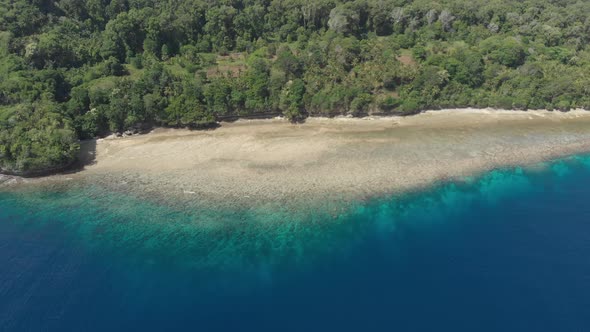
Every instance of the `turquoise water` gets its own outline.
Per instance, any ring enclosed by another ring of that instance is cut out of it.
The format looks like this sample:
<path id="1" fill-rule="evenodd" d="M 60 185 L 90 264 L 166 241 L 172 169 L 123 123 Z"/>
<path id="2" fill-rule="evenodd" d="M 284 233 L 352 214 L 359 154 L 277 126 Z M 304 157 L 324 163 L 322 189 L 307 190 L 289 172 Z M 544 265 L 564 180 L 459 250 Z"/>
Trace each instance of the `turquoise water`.
<path id="1" fill-rule="evenodd" d="M 419 192 L 321 208 L 263 206 L 222 210 L 195 206 L 189 209 L 110 191 L 102 187 L 76 183 L 58 187 L 0 191 L 0 331 L 158 330 L 247 331 L 391 330 L 496 331 L 500 330 L 581 331 L 590 330 L 590 172 L 590 156 L 576 156 L 528 169 L 518 168 L 498 170 L 452 183 L 443 183 Z"/>

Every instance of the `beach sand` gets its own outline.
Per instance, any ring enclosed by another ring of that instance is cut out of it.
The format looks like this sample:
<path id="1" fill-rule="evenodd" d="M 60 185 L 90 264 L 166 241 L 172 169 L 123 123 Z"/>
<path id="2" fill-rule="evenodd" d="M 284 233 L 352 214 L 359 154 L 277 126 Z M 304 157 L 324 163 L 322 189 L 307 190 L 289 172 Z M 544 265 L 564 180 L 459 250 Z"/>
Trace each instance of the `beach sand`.
<path id="1" fill-rule="evenodd" d="M 196 131 L 177 129 L 157 129 L 148 134 L 121 138 L 108 138 L 84 143 L 85 154 L 96 157 L 82 170 L 73 174 L 54 176 L 37 181 L 57 183 L 67 180 L 78 180 L 136 194 L 166 197 L 181 201 L 220 202 L 227 204 L 291 204 L 302 200 L 307 202 L 366 198 L 378 195 L 417 189 L 441 180 L 458 179 L 502 166 L 528 165 L 574 153 L 590 151 L 590 112 L 579 110 L 569 112 L 476 110 L 462 109 L 458 110 L 431 111 L 408 117 L 311 119 L 302 124 L 292 124 L 283 119 L 259 120 L 242 120 L 232 123 L 224 123 L 216 130 Z"/>

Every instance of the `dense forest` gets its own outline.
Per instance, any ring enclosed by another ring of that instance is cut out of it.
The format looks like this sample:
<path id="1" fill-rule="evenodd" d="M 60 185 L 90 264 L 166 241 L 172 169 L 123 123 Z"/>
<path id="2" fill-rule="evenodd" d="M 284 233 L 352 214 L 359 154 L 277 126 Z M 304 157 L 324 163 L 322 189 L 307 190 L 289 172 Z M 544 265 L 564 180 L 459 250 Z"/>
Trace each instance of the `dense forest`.
<path id="1" fill-rule="evenodd" d="M 309 116 L 384 114 L 410 114 L 419 110 L 469 106 L 514 109 L 551 109 L 590 108 L 590 2 L 583 0 L 355 0 L 1 0 L 0 5 L 0 171 L 25 174 L 65 167 L 75 159 L 79 140 L 114 133 L 144 130 L 156 126 L 206 128 L 220 120 L 240 117 L 283 115 L 293 121 L 300 121 Z"/>

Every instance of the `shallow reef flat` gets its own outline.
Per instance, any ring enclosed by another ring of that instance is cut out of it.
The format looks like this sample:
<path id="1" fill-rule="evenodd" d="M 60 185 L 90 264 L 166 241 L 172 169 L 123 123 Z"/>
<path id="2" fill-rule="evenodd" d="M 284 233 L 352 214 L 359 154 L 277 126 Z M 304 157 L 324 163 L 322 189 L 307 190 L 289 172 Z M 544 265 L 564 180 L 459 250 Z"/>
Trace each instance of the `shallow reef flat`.
<path id="1" fill-rule="evenodd" d="M 238 121 L 223 124 L 215 130 L 193 131 L 178 129 L 157 129 L 149 134 L 122 138 L 108 138 L 84 143 L 84 153 L 93 157 L 84 169 L 76 173 L 26 181 L 31 184 L 56 185 L 75 182 L 100 186 L 119 192 L 182 204 L 217 204 L 244 207 L 274 205 L 300 207 L 304 205 L 362 199 L 414 190 L 445 180 L 457 180 L 499 167 L 530 165 L 549 159 L 590 151 L 590 112 L 579 110 L 567 112 L 531 111 L 512 111 L 460 109 L 456 110 L 432 111 L 409 117 L 360 118 L 311 118 L 302 124 L 292 124 L 283 119 Z"/>
<path id="2" fill-rule="evenodd" d="M 391 237 L 403 236 L 405 226 L 432 228 L 436 224 L 447 224 L 467 211 L 477 211 L 477 206 L 493 211 L 497 203 L 523 199 L 530 204 L 536 202 L 533 198 L 543 194 L 543 188 L 548 183 L 554 186 L 562 181 L 573 181 L 579 173 L 587 178 L 590 162 L 590 155 L 577 155 L 556 161 L 537 164 L 535 168 L 510 168 L 488 172 L 477 177 L 470 177 L 457 181 L 436 184 L 423 190 L 357 200 L 301 202 L 296 207 L 290 204 L 210 205 L 207 201 L 173 202 L 169 197 L 163 202 L 143 199 L 143 195 L 116 191 L 100 185 L 75 181 L 66 184 L 57 182 L 50 186 L 22 186 L 0 191 L 0 216 L 7 224 L 14 224 L 23 230 L 43 230 L 50 239 L 57 234 L 68 234 L 66 246 L 78 245 L 85 250 L 107 257 L 113 256 L 139 260 L 135 263 L 148 269 L 152 266 L 169 266 L 179 270 L 220 272 L 235 271 L 254 280 L 264 279 L 283 269 L 297 269 L 320 262 L 328 257 L 337 257 L 344 260 L 355 252 L 358 244 L 375 237 L 389 243 Z"/>

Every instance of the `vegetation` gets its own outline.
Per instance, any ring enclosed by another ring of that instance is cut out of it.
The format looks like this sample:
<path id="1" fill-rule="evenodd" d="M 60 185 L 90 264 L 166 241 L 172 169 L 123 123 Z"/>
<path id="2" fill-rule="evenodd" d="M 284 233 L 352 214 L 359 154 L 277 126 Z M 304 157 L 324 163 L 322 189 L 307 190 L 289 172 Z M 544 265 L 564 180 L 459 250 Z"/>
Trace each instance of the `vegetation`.
<path id="1" fill-rule="evenodd" d="M 582 0 L 370 0 L 236 0 L 218 1 L 190 0 L 14 0 L 0 2 L 0 171 L 32 172 L 63 167 L 75 159 L 76 141 L 109 133 L 157 126 L 207 127 L 219 120 L 239 117 L 282 114 L 295 122 L 311 115 L 410 114 L 422 109 L 471 106 L 517 109 L 541 108 L 565 110 L 575 107 L 590 108 L 590 2 Z"/>

